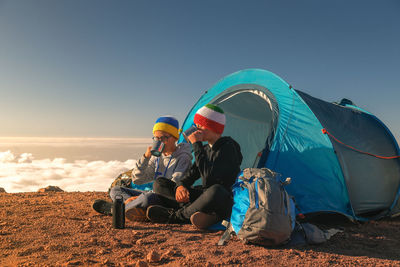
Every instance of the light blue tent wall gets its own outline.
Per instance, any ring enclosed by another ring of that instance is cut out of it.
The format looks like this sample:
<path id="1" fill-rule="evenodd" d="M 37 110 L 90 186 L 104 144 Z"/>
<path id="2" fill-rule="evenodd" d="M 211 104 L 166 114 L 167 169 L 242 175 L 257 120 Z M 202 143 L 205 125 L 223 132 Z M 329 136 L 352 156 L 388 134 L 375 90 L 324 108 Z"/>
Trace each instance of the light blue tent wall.
<path id="1" fill-rule="evenodd" d="M 283 178 L 292 176 L 292 184 L 287 187 L 288 192 L 295 197 L 298 206 L 301 213 L 330 212 L 340 213 L 352 218 L 357 218 L 350 202 L 345 179 L 339 162 L 329 137 L 322 133 L 323 126 L 309 107 L 294 89 L 282 79 L 268 71 L 256 69 L 248 69 L 231 74 L 221 80 L 203 95 L 188 114 L 182 128 L 187 129 L 192 125 L 195 112 L 207 103 L 212 103 L 221 106 L 225 112 L 227 120 L 224 135 L 232 136 L 241 146 L 244 159 L 241 168 L 252 167 L 267 167 L 282 174 Z M 256 156 L 262 150 L 261 159 Z"/>

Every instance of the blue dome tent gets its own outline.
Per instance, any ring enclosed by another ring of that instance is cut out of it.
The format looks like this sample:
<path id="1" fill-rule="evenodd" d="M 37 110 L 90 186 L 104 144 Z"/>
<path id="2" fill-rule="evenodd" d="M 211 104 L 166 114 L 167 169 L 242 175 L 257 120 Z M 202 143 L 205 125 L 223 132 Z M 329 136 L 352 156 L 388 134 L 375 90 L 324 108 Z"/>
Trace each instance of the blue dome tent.
<path id="1" fill-rule="evenodd" d="M 300 212 L 304 214 L 329 213 L 338 213 L 357 220 L 365 220 L 400 215 L 400 161 L 399 156 L 400 152 L 397 142 L 386 126 L 373 115 L 353 105 L 351 101 L 345 100 L 340 103 L 329 103 L 292 88 L 289 84 L 273 73 L 258 69 L 248 69 L 231 74 L 221 80 L 201 97 L 188 114 L 182 127 L 184 131 L 191 126 L 196 111 L 207 103 L 218 104 L 225 112 L 227 121 L 223 135 L 232 136 L 241 146 L 244 158 L 241 168 L 254 167 L 266 167 L 282 174 L 282 177 L 292 177 L 292 182 L 286 189 L 295 199 Z M 185 140 L 181 136 L 180 143 Z"/>

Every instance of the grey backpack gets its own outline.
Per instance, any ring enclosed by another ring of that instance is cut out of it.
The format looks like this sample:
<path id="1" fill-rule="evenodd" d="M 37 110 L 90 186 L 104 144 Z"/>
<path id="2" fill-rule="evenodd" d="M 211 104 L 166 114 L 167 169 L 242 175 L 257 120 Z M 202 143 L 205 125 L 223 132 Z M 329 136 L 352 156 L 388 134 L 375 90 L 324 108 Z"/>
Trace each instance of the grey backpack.
<path id="1" fill-rule="evenodd" d="M 223 221 L 227 228 L 218 244 L 222 245 L 235 233 L 239 239 L 245 242 L 253 243 L 268 246 L 273 246 L 285 244 L 289 239 L 294 227 L 295 214 L 294 203 L 285 190 L 284 185 L 290 183 L 290 177 L 283 183 L 277 180 L 280 175 L 266 168 L 247 168 L 239 176 L 237 181 L 232 187 L 234 202 L 230 222 Z"/>

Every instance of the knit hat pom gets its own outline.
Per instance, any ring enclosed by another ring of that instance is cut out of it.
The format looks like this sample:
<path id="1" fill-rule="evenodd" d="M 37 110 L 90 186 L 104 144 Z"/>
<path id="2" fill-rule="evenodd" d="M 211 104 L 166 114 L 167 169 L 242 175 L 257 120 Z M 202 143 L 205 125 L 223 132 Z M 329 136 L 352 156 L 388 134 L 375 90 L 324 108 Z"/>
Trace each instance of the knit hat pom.
<path id="1" fill-rule="evenodd" d="M 215 105 L 210 104 L 206 104 L 206 105 L 199 109 L 196 113 L 194 117 L 194 123 L 202 126 L 207 129 L 211 130 L 216 133 L 221 134 L 223 132 L 226 120 L 224 112 L 221 108 Z"/>
<path id="2" fill-rule="evenodd" d="M 179 123 L 177 119 L 171 116 L 162 116 L 157 119 L 155 124 L 153 128 L 153 133 L 156 131 L 162 131 L 166 132 L 170 134 L 176 138 L 179 139 L 179 133 L 178 131 L 179 127 Z"/>

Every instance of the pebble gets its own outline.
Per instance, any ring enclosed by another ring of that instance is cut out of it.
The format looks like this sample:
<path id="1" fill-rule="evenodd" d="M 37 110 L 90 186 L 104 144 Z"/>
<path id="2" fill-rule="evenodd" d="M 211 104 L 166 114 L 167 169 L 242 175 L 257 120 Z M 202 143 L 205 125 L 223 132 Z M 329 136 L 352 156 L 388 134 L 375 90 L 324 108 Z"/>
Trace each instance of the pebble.
<path id="1" fill-rule="evenodd" d="M 162 258 L 167 258 L 172 256 L 176 253 L 172 250 L 168 250 L 162 254 Z"/>
<path id="2" fill-rule="evenodd" d="M 140 232 L 133 230 L 132 233 L 133 236 L 139 236 L 140 234 Z"/>
<path id="3" fill-rule="evenodd" d="M 64 266 L 73 266 L 82 265 L 82 262 L 79 260 L 74 260 L 66 262 Z"/>
<path id="4" fill-rule="evenodd" d="M 139 262 L 138 260 L 135 266 L 138 267 L 147 267 L 148 266 L 147 262 L 143 260 L 139 260 Z"/>
<path id="5" fill-rule="evenodd" d="M 150 262 L 159 262 L 161 259 L 160 254 L 157 252 L 153 250 L 149 252 L 147 256 L 147 261 Z"/>

